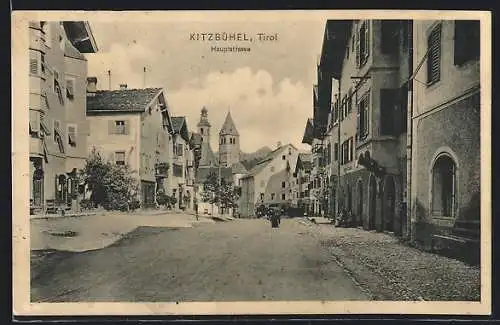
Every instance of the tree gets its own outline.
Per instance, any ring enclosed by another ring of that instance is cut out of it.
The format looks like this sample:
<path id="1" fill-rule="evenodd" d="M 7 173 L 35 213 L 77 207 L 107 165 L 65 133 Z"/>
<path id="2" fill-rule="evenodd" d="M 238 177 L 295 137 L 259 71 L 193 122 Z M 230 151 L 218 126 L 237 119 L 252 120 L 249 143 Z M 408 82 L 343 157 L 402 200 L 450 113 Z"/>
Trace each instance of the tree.
<path id="1" fill-rule="evenodd" d="M 207 202 L 213 205 L 215 204 L 221 207 L 226 208 L 236 208 L 239 195 L 238 197 L 237 189 L 234 188 L 231 183 L 226 182 L 223 178 L 219 184 L 219 179 L 215 173 L 210 173 L 203 184 L 202 199 L 203 202 Z"/>
<path id="2" fill-rule="evenodd" d="M 91 192 L 90 201 L 96 206 L 100 205 L 108 210 L 124 210 L 129 208 L 130 204 L 136 205 L 138 185 L 136 180 L 127 166 L 122 166 L 114 164 L 110 162 L 106 162 L 94 148 L 87 160 L 85 166 L 80 172 L 86 184 Z"/>

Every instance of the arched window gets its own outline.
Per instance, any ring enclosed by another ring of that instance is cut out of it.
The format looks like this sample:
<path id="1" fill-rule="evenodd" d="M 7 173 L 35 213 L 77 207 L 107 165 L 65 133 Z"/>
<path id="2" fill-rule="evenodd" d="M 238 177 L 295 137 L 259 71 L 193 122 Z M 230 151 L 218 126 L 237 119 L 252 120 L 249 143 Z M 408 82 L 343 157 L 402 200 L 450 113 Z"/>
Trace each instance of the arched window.
<path id="1" fill-rule="evenodd" d="M 431 203 L 432 214 L 436 216 L 455 217 L 456 197 L 457 192 L 456 171 L 456 165 L 453 159 L 449 156 L 445 154 L 441 154 L 435 161 L 432 170 L 432 180 Z"/>
<path id="2" fill-rule="evenodd" d="M 200 131 L 203 136 L 204 132 L 203 134 L 204 131 L 203 128 L 201 128 Z"/>

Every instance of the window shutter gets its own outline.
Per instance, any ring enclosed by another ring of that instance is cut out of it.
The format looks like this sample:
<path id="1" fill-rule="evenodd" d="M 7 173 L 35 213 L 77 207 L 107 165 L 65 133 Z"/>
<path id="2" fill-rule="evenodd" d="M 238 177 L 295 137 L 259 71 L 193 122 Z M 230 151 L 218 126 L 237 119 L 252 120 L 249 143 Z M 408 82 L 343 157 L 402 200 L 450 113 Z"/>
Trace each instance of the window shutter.
<path id="1" fill-rule="evenodd" d="M 128 135 L 129 134 L 129 130 L 130 126 L 129 120 L 124 120 L 124 134 Z"/>
<path id="2" fill-rule="evenodd" d="M 429 51 L 427 61 L 427 83 L 431 84 L 440 80 L 440 71 L 441 49 L 441 25 L 439 25 L 434 28 L 429 36 L 428 41 L 428 45 Z"/>
<path id="3" fill-rule="evenodd" d="M 355 44 L 356 44 L 355 48 L 356 52 L 356 66 L 359 67 L 360 65 L 360 39 L 359 35 L 360 31 L 359 28 L 354 34 L 355 40 Z"/>
<path id="4" fill-rule="evenodd" d="M 115 134 L 115 121 L 111 120 L 109 120 L 108 123 L 108 134 Z"/>
<path id="5" fill-rule="evenodd" d="M 32 58 L 31 60 L 30 58 L 30 73 L 33 74 L 38 74 L 38 60 L 36 58 Z"/>
<path id="6" fill-rule="evenodd" d="M 358 103 L 357 104 L 357 112 L 356 133 L 358 138 L 362 137 L 361 136 L 361 110 L 363 109 L 362 105 L 363 101 L 362 101 Z"/>
<path id="7" fill-rule="evenodd" d="M 365 135 L 368 135 L 369 133 L 369 129 L 370 123 L 369 123 L 370 105 L 370 93 L 368 92 L 365 98 L 365 113 L 364 122 L 366 126 L 365 129 Z"/>

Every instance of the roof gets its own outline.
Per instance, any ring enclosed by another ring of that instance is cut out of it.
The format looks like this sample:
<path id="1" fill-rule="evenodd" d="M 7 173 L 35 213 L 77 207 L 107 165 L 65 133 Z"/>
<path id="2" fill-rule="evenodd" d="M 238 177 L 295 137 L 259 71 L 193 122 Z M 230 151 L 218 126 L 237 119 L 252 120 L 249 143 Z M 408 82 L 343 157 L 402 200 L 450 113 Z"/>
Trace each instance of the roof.
<path id="1" fill-rule="evenodd" d="M 201 157 L 199 162 L 199 166 L 208 166 L 212 165 L 213 166 L 217 166 L 218 164 L 218 160 L 213 151 L 211 148 L 210 144 L 207 142 L 203 142 L 201 145 Z"/>
<path id="2" fill-rule="evenodd" d="M 219 133 L 221 135 L 231 135 L 238 136 L 239 134 L 237 130 L 233 120 L 230 112 L 227 113 L 227 114 L 224 122 Z"/>
<path id="3" fill-rule="evenodd" d="M 189 132 L 187 128 L 187 122 L 185 117 L 183 116 L 178 116 L 174 117 L 171 117 L 172 125 L 172 126 L 174 133 L 180 134 L 183 139 L 187 142 L 189 142 L 190 138 L 189 136 Z"/>
<path id="4" fill-rule="evenodd" d="M 86 21 L 64 21 L 63 25 L 65 32 L 68 38 L 74 46 L 74 47 L 78 49 L 80 53 L 96 53 L 98 50 L 98 48 L 91 29 L 90 24 Z"/>
<path id="5" fill-rule="evenodd" d="M 237 162 L 231 166 L 232 172 L 234 174 L 246 174 L 248 172 L 244 165 L 240 162 Z"/>
<path id="6" fill-rule="evenodd" d="M 212 167 L 206 166 L 204 167 L 200 167 L 197 169 L 196 176 L 196 182 L 199 184 L 203 183 L 208 177 L 211 173 L 213 173 L 217 175 L 219 175 L 219 170 L 221 179 L 223 179 L 228 182 L 232 182 L 233 178 L 231 168 L 229 167 Z"/>
<path id="7" fill-rule="evenodd" d="M 260 161 L 258 162 L 256 166 L 249 171 L 243 178 L 251 177 L 257 174 L 261 171 L 276 157 L 284 150 L 289 146 L 291 146 L 295 148 L 292 144 L 287 144 L 275 149 L 267 155 Z"/>
<path id="8" fill-rule="evenodd" d="M 306 124 L 302 141 L 302 143 L 305 143 L 311 145 L 314 138 L 314 126 L 313 128 L 314 123 L 312 118 L 309 118 L 306 123 Z"/>
<path id="9" fill-rule="evenodd" d="M 143 89 L 108 90 L 97 90 L 94 96 L 87 97 L 87 113 L 92 112 L 110 112 L 114 111 L 119 112 L 144 112 L 146 108 L 158 94 L 162 92 L 163 88 L 147 88 Z"/>
<path id="10" fill-rule="evenodd" d="M 350 31 L 353 21 L 351 20 L 327 20 L 325 27 L 321 52 L 320 66 L 327 68 L 327 66 L 329 71 L 335 79 L 341 78 L 340 77 L 343 61 L 345 54 L 346 43 L 347 43 Z"/>
<path id="11" fill-rule="evenodd" d="M 86 59 L 84 55 L 82 54 L 73 46 L 69 40 L 66 40 L 65 45 L 64 56 L 80 60 L 82 60 L 86 61 Z"/>
<path id="12" fill-rule="evenodd" d="M 306 172 L 312 170 L 312 159 L 313 161 L 312 153 L 299 153 L 297 160 L 296 168 L 296 172 L 298 169 L 302 169 L 306 171 Z"/>
<path id="13" fill-rule="evenodd" d="M 190 141 L 192 145 L 201 145 L 202 141 L 202 138 L 200 134 L 199 133 L 191 132 Z"/>

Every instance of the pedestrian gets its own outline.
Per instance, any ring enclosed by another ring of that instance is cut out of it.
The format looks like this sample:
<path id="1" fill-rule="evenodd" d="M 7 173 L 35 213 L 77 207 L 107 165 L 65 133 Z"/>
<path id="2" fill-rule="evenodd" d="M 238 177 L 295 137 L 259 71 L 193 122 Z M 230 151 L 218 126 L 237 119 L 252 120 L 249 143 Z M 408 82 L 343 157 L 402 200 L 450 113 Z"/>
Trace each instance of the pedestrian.
<path id="1" fill-rule="evenodd" d="M 199 220 L 198 209 L 198 203 L 195 203 L 195 214 L 197 222 Z"/>

